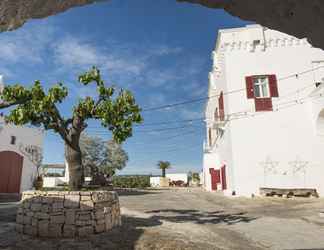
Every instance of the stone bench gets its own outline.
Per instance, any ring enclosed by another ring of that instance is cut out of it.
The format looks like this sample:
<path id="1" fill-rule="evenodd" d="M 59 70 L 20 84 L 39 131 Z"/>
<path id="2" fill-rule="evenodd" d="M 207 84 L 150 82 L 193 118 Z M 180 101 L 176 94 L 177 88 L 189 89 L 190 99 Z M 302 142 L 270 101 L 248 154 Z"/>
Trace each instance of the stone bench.
<path id="1" fill-rule="evenodd" d="M 46 192 L 34 191 L 28 191 L 23 193 L 21 202 L 17 212 L 16 225 L 16 230 L 20 233 L 38 237 L 42 237 L 59 238 L 64 237 L 69 238 L 80 237 L 84 237 L 92 234 L 106 232 L 117 226 L 121 226 L 121 216 L 118 196 L 116 192 L 112 191 L 91 191 L 87 192 L 81 191 L 60 192 L 50 191 Z"/>

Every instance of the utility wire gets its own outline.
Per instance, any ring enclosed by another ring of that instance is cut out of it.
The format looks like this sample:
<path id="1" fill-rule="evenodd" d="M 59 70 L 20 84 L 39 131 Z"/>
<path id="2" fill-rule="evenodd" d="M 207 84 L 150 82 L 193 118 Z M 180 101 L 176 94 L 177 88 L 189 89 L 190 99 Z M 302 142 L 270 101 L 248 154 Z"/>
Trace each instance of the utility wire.
<path id="1" fill-rule="evenodd" d="M 150 108 L 146 108 L 142 109 L 142 112 L 154 111 L 166 109 L 175 107 L 189 104 L 194 103 L 200 102 L 214 98 L 217 98 L 221 95 L 217 94 L 219 95 L 207 96 L 195 99 L 188 100 L 181 102 L 170 104 L 163 105 Z M 277 79 L 278 83 L 279 81 L 283 81 L 294 77 L 298 78 L 301 74 L 302 75 L 315 71 L 319 69 L 324 68 L 324 66 L 319 66 L 319 67 L 300 72 L 283 77 Z M 227 92 L 223 92 L 223 95 L 227 95 L 237 93 L 242 91 L 246 91 L 246 88 L 242 88 L 240 89 L 232 90 Z"/>

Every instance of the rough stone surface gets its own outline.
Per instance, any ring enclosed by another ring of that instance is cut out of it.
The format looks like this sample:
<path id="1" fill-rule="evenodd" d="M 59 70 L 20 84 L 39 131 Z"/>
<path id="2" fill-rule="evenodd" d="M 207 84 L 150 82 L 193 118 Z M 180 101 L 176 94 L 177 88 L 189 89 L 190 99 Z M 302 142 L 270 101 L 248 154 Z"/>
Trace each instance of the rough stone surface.
<path id="1" fill-rule="evenodd" d="M 80 192 L 27 192 L 23 193 L 22 201 L 17 211 L 16 222 L 16 232 L 26 234 L 32 236 L 56 238 L 65 237 L 65 238 L 84 237 L 89 236 L 95 233 L 99 233 L 106 232 L 117 226 L 121 226 L 121 217 L 118 197 L 117 193 L 110 191 Z"/>
<path id="2" fill-rule="evenodd" d="M 21 27 L 27 20 L 37 18 L 44 18 L 48 16 L 57 14 L 65 11 L 73 7 L 81 6 L 105 0 L 52 0 L 48 1 L 38 0 L 0 0 L 0 30 L 3 31 L 8 30 L 12 30 Z"/>

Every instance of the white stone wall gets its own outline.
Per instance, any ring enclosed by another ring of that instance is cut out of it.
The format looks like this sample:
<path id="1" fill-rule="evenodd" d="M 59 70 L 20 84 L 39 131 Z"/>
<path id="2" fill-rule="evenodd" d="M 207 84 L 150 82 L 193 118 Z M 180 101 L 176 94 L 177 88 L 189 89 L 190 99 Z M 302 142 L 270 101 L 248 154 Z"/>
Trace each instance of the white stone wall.
<path id="1" fill-rule="evenodd" d="M 29 159 L 28 155 L 23 155 L 21 148 L 27 146 L 36 146 L 42 148 L 43 146 L 43 141 L 44 133 L 42 130 L 33 128 L 13 126 L 14 125 L 6 125 L 4 122 L 3 117 L 0 117 L 0 151 L 12 151 L 18 153 L 24 157 L 23 164 L 21 184 L 20 191 L 22 192 L 31 189 L 33 185 L 33 181 L 37 173 L 37 169 L 34 163 Z M 15 145 L 11 145 L 11 136 L 15 136 L 16 140 Z"/>
<path id="2" fill-rule="evenodd" d="M 206 189 L 210 191 L 210 177 L 208 168 L 220 164 L 216 169 L 225 163 L 227 167 L 227 193 L 234 191 L 239 195 L 249 196 L 253 194 L 259 194 L 259 187 L 310 188 L 316 188 L 320 195 L 324 195 L 324 185 L 321 180 L 324 176 L 324 137 L 318 136 L 317 128 L 322 126 L 318 118 L 320 113 L 324 108 L 324 98 L 312 100 L 309 96 L 316 90 L 315 81 L 320 81 L 324 76 L 324 68 L 314 71 L 287 78 L 286 77 L 324 65 L 324 52 L 309 45 L 306 40 L 300 40 L 282 33 L 254 25 L 246 28 L 225 30 L 219 32 L 215 55 L 222 54 L 222 73 L 215 73 L 215 69 L 212 70 L 214 85 L 213 92 L 218 94 L 222 91 L 241 90 L 234 94 L 224 95 L 225 107 L 225 114 L 236 114 L 228 117 L 230 120 L 223 125 L 225 131 L 223 137 L 216 142 L 204 155 L 204 176 Z M 255 112 L 254 99 L 247 99 L 245 90 L 246 86 L 245 81 L 247 75 L 276 74 L 278 80 L 279 98 L 273 98 L 273 104 L 274 112 Z M 213 116 L 214 109 L 218 104 L 218 98 L 211 98 L 207 104 L 206 118 Z M 253 40 L 260 40 L 259 45 L 253 46 Z M 212 122 L 208 121 L 207 126 L 211 126 Z"/>
<path id="3" fill-rule="evenodd" d="M 180 173 L 178 174 L 166 174 L 166 178 L 169 178 L 171 182 L 172 181 L 183 181 L 184 183 L 188 183 L 188 175 L 185 173 Z"/>

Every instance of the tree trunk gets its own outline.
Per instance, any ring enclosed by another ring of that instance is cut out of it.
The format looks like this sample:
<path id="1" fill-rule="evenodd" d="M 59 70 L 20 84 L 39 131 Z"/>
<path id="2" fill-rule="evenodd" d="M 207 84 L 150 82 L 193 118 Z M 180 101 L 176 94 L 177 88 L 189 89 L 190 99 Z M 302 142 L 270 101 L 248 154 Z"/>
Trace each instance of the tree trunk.
<path id="1" fill-rule="evenodd" d="M 71 190 L 80 190 L 83 184 L 84 178 L 82 163 L 81 151 L 79 147 L 80 146 L 73 147 L 73 149 L 70 145 L 66 144 L 65 147 L 65 157 L 68 165 L 69 175 L 69 186 Z"/>
<path id="2" fill-rule="evenodd" d="M 162 171 L 162 177 L 165 178 L 166 174 L 166 169 L 163 168 Z"/>

